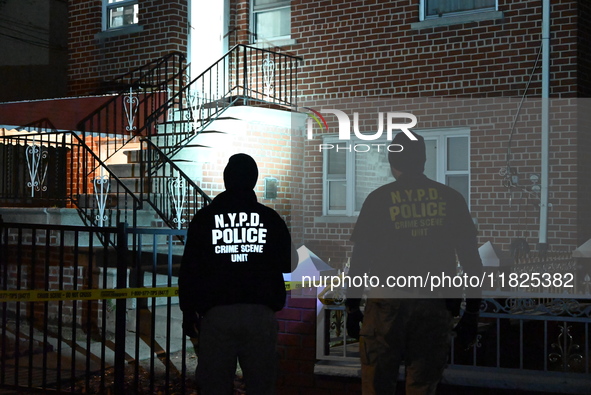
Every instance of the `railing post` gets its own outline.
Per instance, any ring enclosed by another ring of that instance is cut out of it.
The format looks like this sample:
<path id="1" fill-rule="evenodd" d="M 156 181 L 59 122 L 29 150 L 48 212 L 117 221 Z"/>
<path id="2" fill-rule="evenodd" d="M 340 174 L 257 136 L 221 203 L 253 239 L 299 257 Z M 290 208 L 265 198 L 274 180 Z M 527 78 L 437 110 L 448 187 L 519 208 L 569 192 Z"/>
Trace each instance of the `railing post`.
<path id="1" fill-rule="evenodd" d="M 127 299 L 123 298 L 118 298 L 116 302 L 115 331 L 114 370 L 114 394 L 124 394 L 125 374 L 125 351 L 126 317 Z M 127 236 L 127 223 L 119 223 L 117 227 L 117 264 L 116 289 L 127 289 L 127 260 L 128 255 Z"/>
<path id="2" fill-rule="evenodd" d="M 247 97 L 248 97 L 247 91 L 248 89 L 248 68 L 247 51 L 247 47 L 243 46 L 244 55 L 243 56 L 243 95 L 244 105 L 248 105 Z"/>
<path id="3" fill-rule="evenodd" d="M 0 215 L 0 258 L 3 258 L 4 258 L 3 250 L 4 246 L 4 224 L 2 215 Z M 5 285 L 6 279 L 2 277 L 2 282 L 0 282 L 0 286 Z M 5 263 L 4 259 L 2 259 L 0 262 Z"/>

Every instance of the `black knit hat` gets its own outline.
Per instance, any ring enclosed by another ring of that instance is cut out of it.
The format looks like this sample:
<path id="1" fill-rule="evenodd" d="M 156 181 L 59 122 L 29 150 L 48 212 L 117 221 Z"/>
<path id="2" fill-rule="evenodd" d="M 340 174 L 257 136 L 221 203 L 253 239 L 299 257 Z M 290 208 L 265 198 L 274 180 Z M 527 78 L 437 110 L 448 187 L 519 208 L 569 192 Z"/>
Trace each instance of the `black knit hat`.
<path id="1" fill-rule="evenodd" d="M 255 187 L 258 177 L 258 167 L 254 159 L 250 156 L 243 153 L 233 155 L 229 158 L 228 163 L 224 170 L 223 176 L 226 189 L 229 190 L 251 190 Z"/>
<path id="2" fill-rule="evenodd" d="M 392 149 L 388 154 L 388 158 L 390 166 L 404 173 L 423 174 L 426 160 L 426 152 L 425 143 L 423 137 L 411 132 L 417 139 L 416 141 L 409 138 L 404 132 L 400 132 L 393 139 L 392 144 L 401 146 L 404 148 L 399 152 L 392 152 L 398 150 Z"/>

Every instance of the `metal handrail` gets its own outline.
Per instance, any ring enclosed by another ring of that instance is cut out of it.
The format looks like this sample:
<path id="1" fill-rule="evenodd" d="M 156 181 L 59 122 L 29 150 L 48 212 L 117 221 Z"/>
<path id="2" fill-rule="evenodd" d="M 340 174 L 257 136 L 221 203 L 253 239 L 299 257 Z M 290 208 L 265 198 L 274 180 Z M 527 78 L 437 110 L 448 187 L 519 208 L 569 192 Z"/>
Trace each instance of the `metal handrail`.
<path id="1" fill-rule="evenodd" d="M 173 52 L 116 78 L 114 81 L 123 81 L 128 78 L 130 82 L 122 82 L 117 85 L 124 88 L 88 115 L 78 122 L 77 127 L 85 140 L 87 136 L 107 134 L 112 137 L 110 145 L 97 145 L 98 155 L 106 161 L 127 146 L 130 142 L 135 141 L 137 136 L 144 125 L 144 121 L 166 101 L 168 96 L 174 94 L 185 82 L 187 67 L 184 55 L 178 52 Z"/>
<path id="2" fill-rule="evenodd" d="M 71 175 L 72 180 L 106 175 L 116 181 L 117 192 L 132 196 L 133 205 L 134 227 L 136 223 L 137 210 L 146 200 L 170 227 L 179 227 L 200 208 L 212 201 L 172 160 L 175 155 L 190 144 L 195 137 L 202 133 L 230 107 L 239 104 L 256 104 L 284 108 L 297 108 L 297 71 L 301 58 L 239 43 L 211 66 L 190 82 L 186 84 L 187 70 L 184 56 L 179 53 L 172 53 L 116 78 L 120 85 L 130 89 L 114 96 L 78 123 L 79 134 L 72 132 L 71 139 L 81 151 L 77 173 Z M 134 195 L 108 167 L 105 162 L 133 141 L 140 143 L 148 152 L 140 156 L 141 191 L 139 197 Z M 80 184 L 69 187 L 70 191 L 77 190 L 88 192 L 88 182 L 71 180 Z M 175 205 L 181 196 L 188 196 L 188 208 Z M 170 193 L 171 185 L 165 183 L 173 183 L 179 194 L 176 198 Z M 109 143 L 104 145 L 100 139 L 109 136 Z M 70 198 L 69 204 L 76 206 L 76 199 Z M 119 209 L 117 201 L 112 208 Z M 86 213 L 84 217 L 88 219 L 90 214 Z"/>
<path id="3" fill-rule="evenodd" d="M 238 104 L 253 104 L 276 106 L 283 108 L 297 108 L 297 69 L 301 58 L 239 43 L 174 95 L 152 114 L 146 122 L 146 132 L 140 131 L 151 139 L 169 156 L 173 157 L 194 139 L 197 135 L 205 130 L 229 108 Z M 172 109 L 176 114 L 176 118 L 169 120 L 165 117 Z M 166 125 L 162 133 L 163 127 L 158 125 Z"/>
<path id="4" fill-rule="evenodd" d="M 83 222 L 89 226 L 111 226 L 122 221 L 137 226 L 137 212 L 141 207 L 141 201 L 109 168 L 78 134 L 72 131 L 57 131 L 49 121 L 45 119 L 20 128 L 21 134 L 0 136 L 0 143 L 12 147 L 12 159 L 3 154 L 2 168 L 7 172 L 1 177 L 5 180 L 0 191 L 0 197 L 6 205 L 13 201 L 19 205 L 26 204 L 45 207 L 75 207 Z M 50 148 L 54 154 L 60 158 L 49 158 Z M 48 190 L 48 184 L 51 180 L 54 191 Z"/>
<path id="5" fill-rule="evenodd" d="M 146 200 L 170 226 L 179 227 L 182 221 L 192 218 L 199 206 L 194 204 L 179 215 L 178 210 L 170 207 L 171 199 L 166 199 L 163 179 L 177 179 L 177 188 L 180 184 L 183 190 L 191 186 L 193 190 L 186 189 L 187 193 L 196 198 L 200 196 L 204 205 L 208 203 L 208 197 L 185 173 L 174 164 L 172 158 L 221 117 L 228 108 L 238 104 L 256 103 L 283 107 L 297 107 L 297 85 L 295 81 L 300 58 L 263 49 L 240 44 L 235 46 L 231 50 L 189 83 L 181 88 L 147 119 L 143 128 L 137 131 L 139 135 L 146 136 L 142 140 L 155 155 L 149 153 L 141 158 L 150 189 L 154 188 L 157 192 L 150 191 L 142 195 L 142 200 Z"/>
<path id="6" fill-rule="evenodd" d="M 147 201 L 169 227 L 181 229 L 182 225 L 189 222 L 200 209 L 211 203 L 212 199 L 192 180 L 157 146 L 149 138 L 142 138 L 142 150 L 144 158 L 151 158 L 145 162 L 146 168 L 142 171 L 145 176 L 145 182 L 141 184 L 148 187 L 143 189 L 142 200 Z"/>
<path id="7" fill-rule="evenodd" d="M 186 58 L 184 54 L 178 51 L 174 51 L 161 57 L 153 60 L 143 65 L 119 75 L 104 83 L 106 87 L 94 93 L 103 94 L 105 90 L 112 86 L 117 93 L 125 91 L 130 87 L 139 87 L 143 85 L 147 87 L 153 87 L 153 85 L 147 85 L 146 81 L 148 80 L 147 75 L 154 74 L 155 70 L 162 70 L 164 66 L 175 60 L 180 63 L 186 62 Z"/>

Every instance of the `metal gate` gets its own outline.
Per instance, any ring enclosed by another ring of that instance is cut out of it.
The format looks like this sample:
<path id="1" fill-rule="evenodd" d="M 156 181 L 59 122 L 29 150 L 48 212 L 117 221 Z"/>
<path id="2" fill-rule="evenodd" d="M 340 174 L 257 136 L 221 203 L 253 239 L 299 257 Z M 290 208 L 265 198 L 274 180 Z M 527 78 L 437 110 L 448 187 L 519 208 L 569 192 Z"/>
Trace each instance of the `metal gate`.
<path id="1" fill-rule="evenodd" d="M 182 333 L 182 315 L 178 307 L 176 275 L 183 249 L 185 230 L 129 228 L 124 224 L 110 228 L 2 223 L 0 218 L 0 388 L 19 391 L 53 393 L 189 393 L 193 388 L 193 372 L 196 362 L 194 347 Z"/>

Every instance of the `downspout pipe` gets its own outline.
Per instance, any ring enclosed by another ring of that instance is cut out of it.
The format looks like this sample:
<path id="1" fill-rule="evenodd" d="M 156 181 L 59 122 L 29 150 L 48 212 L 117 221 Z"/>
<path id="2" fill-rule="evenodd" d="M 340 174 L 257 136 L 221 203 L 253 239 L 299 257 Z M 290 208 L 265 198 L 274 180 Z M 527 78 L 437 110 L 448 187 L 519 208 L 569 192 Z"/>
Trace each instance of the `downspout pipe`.
<path id="1" fill-rule="evenodd" d="M 541 171 L 540 182 L 541 186 L 540 195 L 539 241 L 538 249 L 541 251 L 547 251 L 547 243 L 549 195 L 549 165 L 550 129 L 549 125 L 550 115 L 550 55 L 550 18 L 551 12 L 550 0 L 542 0 L 542 92 L 541 137 Z"/>

